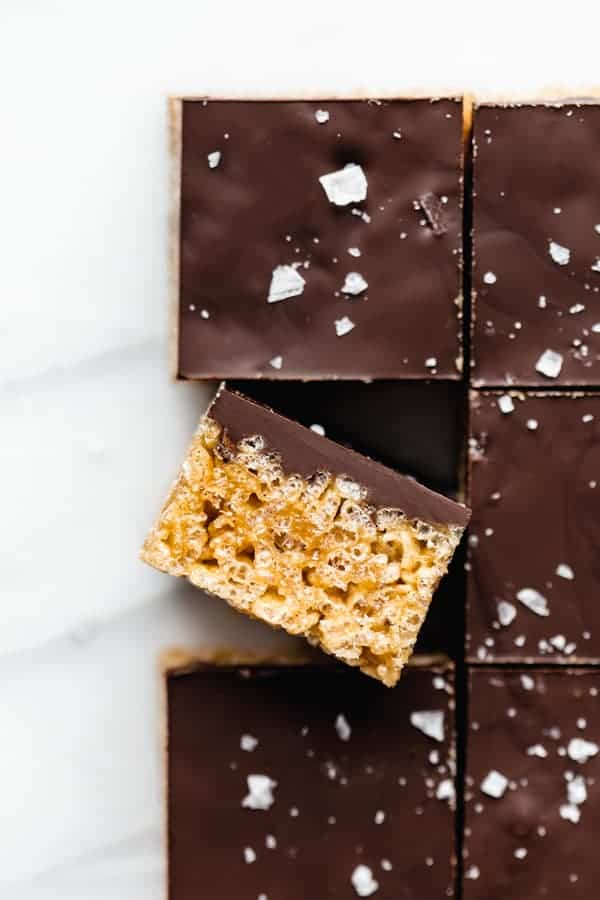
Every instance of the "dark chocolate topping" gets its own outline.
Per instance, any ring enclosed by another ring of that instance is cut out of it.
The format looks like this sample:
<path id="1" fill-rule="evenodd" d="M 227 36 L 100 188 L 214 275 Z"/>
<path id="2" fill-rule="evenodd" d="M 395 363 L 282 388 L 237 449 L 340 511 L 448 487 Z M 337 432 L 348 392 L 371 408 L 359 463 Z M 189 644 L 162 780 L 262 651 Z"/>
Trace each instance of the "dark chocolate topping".
<path id="1" fill-rule="evenodd" d="M 467 751 L 468 774 L 466 800 L 466 811 L 464 900 L 532 900 L 539 897 L 548 900 L 588 900 L 598 895 L 598 868 L 597 836 L 600 832 L 600 670 L 526 669 L 476 670 L 470 674 L 470 709 L 471 723 Z"/>
<path id="2" fill-rule="evenodd" d="M 357 900 L 352 876 L 364 885 L 377 881 L 376 900 L 420 900 L 453 896 L 454 818 L 448 799 L 452 789 L 453 722 L 450 672 L 408 668 L 393 692 L 357 673 L 324 667 L 289 666 L 242 669 L 211 666 L 168 678 L 168 828 L 170 900 L 256 900 L 264 895 L 270 900 Z M 265 808 L 255 809 L 242 805 L 249 792 L 247 777 L 259 773 L 275 782 Z M 411 724 L 411 714 L 423 711 L 444 717 L 438 740 Z"/>
<path id="3" fill-rule="evenodd" d="M 376 381 L 368 384 L 360 381 L 290 382 L 259 380 L 228 383 L 228 387 L 245 395 L 308 427 L 314 424 L 321 425 L 328 437 L 405 474 L 411 475 L 429 487 L 455 498 L 459 489 L 458 476 L 463 454 L 466 416 L 464 384 L 452 381 Z"/>
<path id="4" fill-rule="evenodd" d="M 456 299 L 461 293 L 460 267 L 462 242 L 461 213 L 462 111 L 461 100 L 400 100 L 396 101 L 183 101 L 180 254 L 179 375 L 185 378 L 304 378 L 458 377 L 460 320 Z M 330 202 L 319 179 L 350 164 L 361 165 L 367 180 L 367 199 L 340 206 Z M 276 302 L 267 303 L 272 274 L 278 266 L 295 266 L 306 284 L 298 295 Z M 419 197 L 430 193 L 440 198 L 445 234 L 435 234 L 419 205 Z M 347 274 L 358 273 L 369 287 L 354 295 L 342 292 Z M 329 120 L 321 124 L 315 116 L 319 109 L 329 112 Z M 217 166 L 209 168 L 208 155 L 221 152 Z M 355 327 L 345 333 L 346 316 Z M 336 332 L 336 321 L 343 323 L 341 337 Z"/>
<path id="5" fill-rule="evenodd" d="M 560 385 L 600 385 L 600 232 L 600 105 L 566 105 L 558 106 L 481 106 L 474 113 L 475 158 L 474 163 L 473 239 L 475 263 L 473 282 L 476 293 L 473 357 L 475 361 L 473 376 L 475 386 L 506 384 L 549 387 Z M 546 349 L 562 356 L 562 366 L 556 378 L 535 370 Z"/>
<path id="6" fill-rule="evenodd" d="M 468 622 L 470 656 L 480 661 L 563 658 L 600 662 L 600 424 L 600 395 L 570 396 L 564 394 L 526 395 L 483 394 L 471 395 L 470 504 L 473 511 L 469 537 Z M 511 401 L 515 409 L 502 413 L 499 403 L 509 410 Z M 499 625 L 503 612 L 511 621 Z M 536 602 L 532 590 L 542 596 Z"/>
<path id="7" fill-rule="evenodd" d="M 222 425 L 229 438 L 236 443 L 243 438 L 261 434 L 269 449 L 280 454 L 284 471 L 309 477 L 319 471 L 327 471 L 334 475 L 344 475 L 366 488 L 368 501 L 377 507 L 398 508 L 409 518 L 436 524 L 466 526 L 470 512 L 463 506 L 429 490 L 411 478 L 400 474 L 372 460 L 336 443 L 252 400 L 238 393 L 222 388 L 206 414 Z"/>

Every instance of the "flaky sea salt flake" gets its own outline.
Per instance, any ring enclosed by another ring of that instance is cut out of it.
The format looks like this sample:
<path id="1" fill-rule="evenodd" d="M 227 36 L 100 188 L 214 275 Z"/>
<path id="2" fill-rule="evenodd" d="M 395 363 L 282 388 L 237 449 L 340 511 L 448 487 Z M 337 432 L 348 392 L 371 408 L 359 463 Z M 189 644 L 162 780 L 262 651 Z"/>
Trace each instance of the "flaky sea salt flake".
<path id="1" fill-rule="evenodd" d="M 379 887 L 378 882 L 374 879 L 372 871 L 368 866 L 361 864 L 355 868 L 351 876 L 351 882 L 356 894 L 360 897 L 368 897 L 375 893 Z"/>
<path id="2" fill-rule="evenodd" d="M 488 270 L 483 276 L 483 282 L 488 285 L 496 284 L 497 278 L 494 272 Z"/>
<path id="3" fill-rule="evenodd" d="M 274 802 L 273 790 L 277 786 L 277 782 L 266 775 L 262 774 L 252 774 L 247 776 L 248 793 L 242 801 L 242 807 L 254 810 L 268 810 Z"/>
<path id="4" fill-rule="evenodd" d="M 340 713 L 336 718 L 335 723 L 335 729 L 340 740 L 345 741 L 349 741 L 351 734 L 351 728 L 344 714 Z"/>
<path id="5" fill-rule="evenodd" d="M 257 747 L 259 742 L 257 738 L 250 734 L 243 734 L 240 739 L 240 748 L 244 751 L 248 752 L 252 752 Z"/>
<path id="6" fill-rule="evenodd" d="M 342 169 L 320 176 L 319 180 L 330 202 L 339 206 L 345 206 L 351 203 L 363 201 L 367 195 L 367 179 L 361 166 L 353 163 L 347 165 Z"/>
<path id="7" fill-rule="evenodd" d="M 445 734 L 444 729 L 444 711 L 416 711 L 411 713 L 410 718 L 411 724 L 427 736 L 437 741 L 442 742 Z"/>
<path id="8" fill-rule="evenodd" d="M 341 337 L 352 331 L 355 327 L 355 323 L 347 316 L 344 316 L 340 319 L 335 320 L 335 329 L 337 337 Z"/>
<path id="9" fill-rule="evenodd" d="M 588 741 L 582 738 L 574 738 L 570 740 L 567 749 L 567 753 L 570 759 L 583 764 L 593 757 L 597 755 L 600 749 L 598 745 L 594 742 Z"/>
<path id="10" fill-rule="evenodd" d="M 508 786 L 508 779 L 501 773 L 496 770 L 491 770 L 481 783 L 480 787 L 482 792 L 496 799 L 502 798 Z"/>
<path id="11" fill-rule="evenodd" d="M 538 591 L 532 588 L 526 587 L 518 591 L 516 596 L 519 601 L 531 611 L 537 615 L 545 617 L 549 615 L 547 599 Z"/>
<path id="12" fill-rule="evenodd" d="M 440 800 L 447 800 L 451 804 L 455 801 L 455 789 L 454 782 L 448 778 L 439 782 L 436 791 L 436 798 Z"/>
<path id="13" fill-rule="evenodd" d="M 214 169 L 218 167 L 220 163 L 222 156 L 221 151 L 214 151 L 207 154 L 208 165 L 210 169 Z"/>
<path id="14" fill-rule="evenodd" d="M 497 607 L 498 619 L 501 625 L 505 627 L 511 624 L 516 616 L 516 608 L 513 604 L 506 601 L 498 601 Z"/>
<path id="15" fill-rule="evenodd" d="M 540 758 L 547 758 L 548 752 L 542 744 L 536 744 L 527 748 L 526 752 L 528 756 L 534 756 Z"/>
<path id="16" fill-rule="evenodd" d="M 341 292 L 347 294 L 355 296 L 360 294 L 368 289 L 368 283 L 360 273 L 356 272 L 351 272 L 346 275 L 344 283 L 341 289 Z"/>
<path id="17" fill-rule="evenodd" d="M 300 295 L 303 293 L 306 282 L 294 266 L 288 265 L 280 265 L 273 270 L 271 283 L 267 300 L 268 303 L 274 303 Z"/>
<path id="18" fill-rule="evenodd" d="M 583 804 L 587 799 L 587 787 L 584 779 L 581 775 L 577 775 L 572 780 L 567 783 L 567 791 L 568 803 L 579 806 Z"/>
<path id="19" fill-rule="evenodd" d="M 283 362 L 283 358 L 281 355 L 277 355 L 269 361 L 269 365 L 273 368 L 278 370 L 282 368 Z"/>
<path id="20" fill-rule="evenodd" d="M 570 250 L 567 248 L 553 241 L 549 241 L 549 253 L 553 261 L 559 265 L 563 266 L 568 264 L 570 260 Z"/>
<path id="21" fill-rule="evenodd" d="M 498 406 L 500 410 L 503 414 L 508 414 L 514 411 L 514 403 L 510 395 L 505 394 L 498 398 Z"/>
<path id="22" fill-rule="evenodd" d="M 537 360 L 535 368 L 539 373 L 544 375 L 549 378 L 557 378 L 561 371 L 563 362 L 563 355 L 551 349 L 546 349 Z"/>
<path id="23" fill-rule="evenodd" d="M 562 818 L 575 824 L 579 822 L 581 814 L 579 808 L 573 804 L 562 804 L 559 809 L 559 813 Z"/>
<path id="24" fill-rule="evenodd" d="M 330 113 L 327 110 L 319 109 L 315 111 L 315 119 L 319 124 L 323 124 L 329 121 L 330 117 Z"/>

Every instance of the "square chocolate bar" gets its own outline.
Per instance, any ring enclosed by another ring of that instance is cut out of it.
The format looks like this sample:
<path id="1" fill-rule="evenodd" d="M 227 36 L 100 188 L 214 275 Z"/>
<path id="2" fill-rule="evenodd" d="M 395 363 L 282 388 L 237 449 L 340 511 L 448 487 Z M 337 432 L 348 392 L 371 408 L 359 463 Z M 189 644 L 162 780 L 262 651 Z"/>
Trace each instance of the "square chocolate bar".
<path id="1" fill-rule="evenodd" d="M 379 900 L 453 897 L 455 848 L 454 797 L 454 707 L 451 669 L 409 666 L 399 687 L 392 692 L 348 669 L 326 666 L 271 664 L 244 666 L 203 664 L 167 673 L 168 727 L 168 900 L 305 900 L 309 898 L 349 900 L 373 895 Z"/>
<path id="2" fill-rule="evenodd" d="M 515 392 L 471 394 L 469 499 L 473 512 L 469 541 L 468 606 L 467 620 L 469 657 L 481 661 L 573 661 L 600 662 L 600 425 L 600 394 L 521 394 Z"/>
<path id="3" fill-rule="evenodd" d="M 223 386 L 200 424 L 177 480 L 143 548 L 143 560 L 168 574 L 186 577 L 192 584 L 223 599 L 241 612 L 296 634 L 390 686 L 395 684 L 411 653 L 434 592 L 458 544 L 469 515 L 465 507 L 376 462 L 349 449 Z"/>
<path id="4" fill-rule="evenodd" d="M 462 365 L 461 343 L 462 175 L 462 103 L 460 99 L 272 101 L 172 100 L 175 205 L 173 290 L 176 309 L 177 376 L 182 378 L 359 379 L 384 378 L 459 378 Z"/>
<path id="5" fill-rule="evenodd" d="M 473 338 L 474 386 L 600 386 L 600 138 L 600 104 L 571 102 L 513 106 L 481 105 L 474 110 L 473 285 L 475 296 Z"/>
<path id="6" fill-rule="evenodd" d="M 491 669 L 485 668 L 470 670 L 470 725 L 467 749 L 467 773 L 463 900 L 526 900 L 588 900 L 597 896 L 600 867 L 596 846 L 600 825 L 600 669 Z"/>

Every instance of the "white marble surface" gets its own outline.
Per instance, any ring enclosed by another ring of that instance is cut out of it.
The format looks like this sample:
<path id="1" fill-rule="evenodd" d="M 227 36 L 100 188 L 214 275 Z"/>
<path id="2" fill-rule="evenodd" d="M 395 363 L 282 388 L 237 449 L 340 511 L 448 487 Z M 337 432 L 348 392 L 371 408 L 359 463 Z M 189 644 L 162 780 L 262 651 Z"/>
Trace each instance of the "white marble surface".
<path id="1" fill-rule="evenodd" d="M 15 900 L 155 900 L 164 896 L 157 656 L 163 645 L 268 644 L 283 640 L 137 563 L 137 549 L 208 395 L 203 387 L 169 384 L 166 372 L 166 170 L 165 97 L 169 92 L 286 94 L 427 89 L 538 90 L 547 84 L 588 85 L 597 77 L 598 14 L 586 0 L 574 0 L 556 12 L 545 2 L 395 3 L 388 0 L 217 3 L 200 0 L 4 0 L 0 5 L 0 248 L 0 391 L 2 516 L 0 522 L 0 897 Z"/>

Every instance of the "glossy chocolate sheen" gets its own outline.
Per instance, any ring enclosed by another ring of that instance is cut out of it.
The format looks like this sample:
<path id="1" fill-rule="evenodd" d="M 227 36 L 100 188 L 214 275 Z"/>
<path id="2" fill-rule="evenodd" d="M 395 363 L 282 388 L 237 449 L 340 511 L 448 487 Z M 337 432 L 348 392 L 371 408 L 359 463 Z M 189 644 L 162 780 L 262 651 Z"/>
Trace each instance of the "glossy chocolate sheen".
<path id="1" fill-rule="evenodd" d="M 336 101 L 182 101 L 179 347 L 178 375 L 183 378 L 356 379 L 430 377 L 459 378 L 460 355 L 462 101 L 458 100 Z M 351 163 L 362 166 L 369 186 L 366 200 L 340 207 L 330 202 L 318 179 Z M 277 266 L 297 264 L 306 283 L 302 295 L 272 303 L 267 302 L 272 274 Z M 360 272 L 369 288 L 355 297 L 340 292 L 347 274 Z M 349 316 L 355 327 L 348 333 L 337 337 L 335 323 Z M 209 169 L 207 154 L 221 152 L 219 165 Z M 320 109 L 329 112 L 329 120 L 321 125 L 314 115 Z M 440 201 L 440 210 L 432 206 L 429 195 Z M 280 369 L 269 364 L 281 356 Z M 349 255 L 350 248 L 357 248 L 361 256 Z M 352 210 L 366 213 L 369 222 Z"/>
<path id="2" fill-rule="evenodd" d="M 244 669 L 206 666 L 168 677 L 168 814 L 169 900 L 255 900 L 265 897 L 269 900 L 357 900 L 351 879 L 358 866 L 367 866 L 378 885 L 376 900 L 420 900 L 453 896 L 454 816 L 447 795 L 452 783 L 453 749 L 452 677 L 448 671 L 408 667 L 394 691 L 356 673 L 331 667 L 287 666 Z M 251 809 L 241 804 L 248 793 L 247 776 L 260 773 L 275 781 L 272 804 L 266 809 Z M 412 712 L 432 711 L 443 716 L 442 740 L 429 737 L 411 723 Z M 253 750 L 241 750 L 242 734 L 257 740 Z"/>
<path id="3" fill-rule="evenodd" d="M 567 104 L 558 106 L 480 106 L 474 112 L 474 178 L 473 225 L 475 312 L 472 354 L 474 359 L 473 382 L 476 386 L 600 386 L 600 131 L 600 105 Z M 535 370 L 538 359 L 549 348 L 563 357 L 559 377 L 550 377 Z M 558 259 L 569 259 L 563 266 L 550 255 L 551 241 L 564 251 L 554 249 Z"/>
<path id="4" fill-rule="evenodd" d="M 470 729 L 467 748 L 468 765 L 463 900 L 591 900 L 597 896 L 600 867 L 596 841 L 600 830 L 600 702 L 600 670 L 524 669 L 472 670 L 470 674 Z"/>
<path id="5" fill-rule="evenodd" d="M 472 394 L 469 501 L 473 511 L 469 539 L 468 611 L 469 655 L 474 661 L 545 660 L 600 662 L 600 395 L 516 395 Z M 532 589 L 542 596 L 535 611 L 526 605 Z M 503 413 L 498 404 L 514 403 L 514 411 Z M 503 609 L 513 621 L 501 625 Z"/>
<path id="6" fill-rule="evenodd" d="M 348 477 L 367 489 L 367 501 L 379 508 L 399 508 L 409 519 L 416 519 L 433 524 L 466 526 L 470 512 L 463 506 L 422 486 L 412 478 L 404 476 L 321 435 L 238 393 L 222 388 L 206 413 L 222 426 L 228 438 L 237 444 L 243 438 L 259 435 L 265 440 L 266 448 L 280 455 L 284 471 L 309 477 L 320 471 Z"/>

